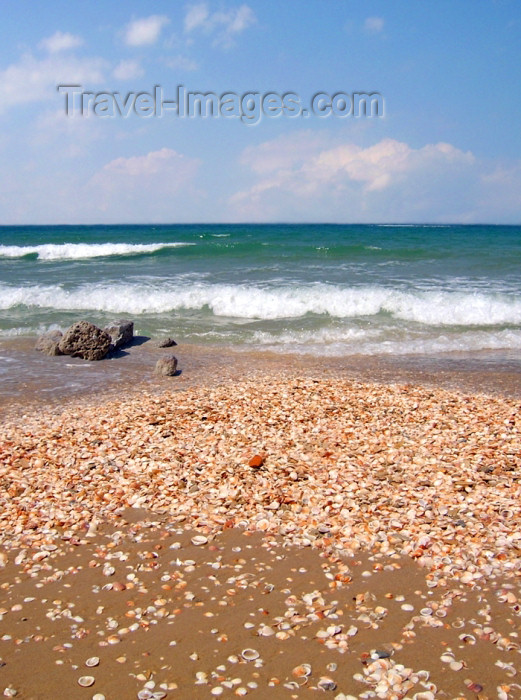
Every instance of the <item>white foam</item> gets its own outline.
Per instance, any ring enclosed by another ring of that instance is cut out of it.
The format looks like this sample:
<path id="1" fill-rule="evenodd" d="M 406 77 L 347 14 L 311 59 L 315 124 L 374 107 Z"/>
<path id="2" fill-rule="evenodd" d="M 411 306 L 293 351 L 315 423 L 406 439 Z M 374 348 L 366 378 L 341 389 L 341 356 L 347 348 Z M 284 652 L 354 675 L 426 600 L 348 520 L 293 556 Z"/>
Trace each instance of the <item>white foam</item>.
<path id="1" fill-rule="evenodd" d="M 171 248 L 195 245 L 194 243 L 174 242 L 172 243 L 132 244 L 122 243 L 110 243 L 94 244 L 80 243 L 46 244 L 31 246 L 10 246 L 0 245 L 0 258 L 19 258 L 35 253 L 40 260 L 67 260 L 86 259 L 98 257 L 128 255 L 148 253 L 152 253 L 165 248 Z"/>
<path id="2" fill-rule="evenodd" d="M 300 318 L 310 313 L 342 319 L 368 317 L 385 314 L 395 319 L 431 326 L 490 326 L 521 323 L 521 296 L 514 294 L 463 291 L 401 290 L 377 286 L 355 287 L 343 287 L 325 284 L 267 287 L 240 284 L 232 285 L 163 281 L 152 282 L 87 284 L 70 290 L 59 285 L 34 285 L 15 287 L 0 284 L 0 309 L 9 309 L 20 305 L 66 311 L 77 310 L 135 314 L 150 313 L 161 313 L 185 310 L 209 310 L 215 315 L 229 318 L 270 320 Z"/>
<path id="3" fill-rule="evenodd" d="M 336 329 L 321 329 L 316 331 L 288 332 L 280 335 L 261 332 L 254 335 L 254 343 L 260 348 L 274 352 L 332 356 L 369 355 L 418 355 L 461 352 L 471 352 L 493 350 L 521 350 L 521 330 L 473 331 L 458 332 L 450 335 L 442 333 L 433 337 L 432 333 L 418 337 L 418 334 L 402 334 L 401 338 L 391 338 L 386 330 Z"/>

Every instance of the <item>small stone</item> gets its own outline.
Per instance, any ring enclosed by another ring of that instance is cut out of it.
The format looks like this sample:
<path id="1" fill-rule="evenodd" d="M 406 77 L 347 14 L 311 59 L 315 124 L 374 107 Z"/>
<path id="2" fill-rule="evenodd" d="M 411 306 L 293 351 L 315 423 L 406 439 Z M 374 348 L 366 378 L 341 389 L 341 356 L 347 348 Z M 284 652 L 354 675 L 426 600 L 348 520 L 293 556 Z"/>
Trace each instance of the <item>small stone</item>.
<path id="1" fill-rule="evenodd" d="M 177 358 L 172 355 L 162 358 L 158 359 L 155 366 L 155 373 L 164 376 L 175 376 L 177 369 Z"/>
<path id="2" fill-rule="evenodd" d="M 176 341 L 171 338 L 172 337 L 167 337 L 156 341 L 156 347 L 159 348 L 165 348 L 172 347 L 177 345 Z"/>

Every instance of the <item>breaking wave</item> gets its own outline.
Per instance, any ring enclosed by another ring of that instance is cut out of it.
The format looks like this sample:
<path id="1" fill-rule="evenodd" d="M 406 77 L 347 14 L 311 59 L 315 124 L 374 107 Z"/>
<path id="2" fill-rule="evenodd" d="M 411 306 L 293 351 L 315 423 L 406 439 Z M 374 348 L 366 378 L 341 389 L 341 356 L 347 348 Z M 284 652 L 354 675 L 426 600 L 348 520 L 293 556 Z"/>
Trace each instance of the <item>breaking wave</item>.
<path id="1" fill-rule="evenodd" d="M 521 323 L 521 299 L 519 295 L 483 291 L 399 290 L 381 286 L 347 287 L 327 284 L 266 286 L 193 283 L 157 280 L 153 282 L 85 284 L 72 289 L 57 285 L 0 286 L 0 308 L 5 310 L 20 306 L 68 311 L 77 310 L 114 313 L 137 314 L 195 311 L 210 313 L 216 316 L 240 319 L 259 320 L 294 319 L 310 314 L 323 315 L 341 319 L 368 317 L 384 314 L 396 319 L 432 326 L 495 326 Z"/>
<path id="2" fill-rule="evenodd" d="M 174 242 L 172 243 L 132 244 L 122 243 L 104 243 L 94 244 L 80 243 L 44 244 L 33 246 L 12 246 L 0 245 L 0 258 L 21 258 L 29 256 L 42 260 L 77 260 L 101 257 L 137 255 L 154 253 L 163 249 L 196 245 L 195 243 Z"/>

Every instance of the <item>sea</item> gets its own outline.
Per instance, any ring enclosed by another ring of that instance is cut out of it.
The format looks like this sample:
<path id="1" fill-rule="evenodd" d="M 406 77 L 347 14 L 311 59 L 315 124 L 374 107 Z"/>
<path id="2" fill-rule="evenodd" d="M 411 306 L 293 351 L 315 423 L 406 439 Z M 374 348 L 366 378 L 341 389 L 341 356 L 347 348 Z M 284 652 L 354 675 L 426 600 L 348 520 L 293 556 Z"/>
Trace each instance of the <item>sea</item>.
<path id="1" fill-rule="evenodd" d="M 134 319 L 137 334 L 153 337 L 173 336 L 177 342 L 319 356 L 419 356 L 460 353 L 519 358 L 521 349 L 521 226 L 461 225 L 200 224 L 194 225 L 0 226 L 0 340 L 35 335 L 51 329 L 64 329 L 83 317 L 100 326 L 119 318 Z"/>

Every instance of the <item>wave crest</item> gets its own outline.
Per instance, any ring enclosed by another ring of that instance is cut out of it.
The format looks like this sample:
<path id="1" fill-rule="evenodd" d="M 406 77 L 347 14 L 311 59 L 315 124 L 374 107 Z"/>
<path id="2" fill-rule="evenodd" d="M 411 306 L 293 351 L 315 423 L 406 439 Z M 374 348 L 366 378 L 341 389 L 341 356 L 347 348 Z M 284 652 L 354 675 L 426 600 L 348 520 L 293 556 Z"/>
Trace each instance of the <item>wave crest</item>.
<path id="1" fill-rule="evenodd" d="M 490 326 L 521 323 L 521 298 L 517 295 L 484 292 L 399 290 L 378 286 L 346 287 L 324 284 L 301 286 L 262 287 L 242 284 L 234 285 L 194 283 L 165 281 L 150 283 L 143 282 L 130 284 L 112 283 L 85 284 L 74 289 L 67 289 L 59 285 L 0 286 L 0 308 L 6 310 L 19 305 L 65 311 L 77 310 L 132 314 L 161 313 L 177 311 L 209 311 L 215 316 L 252 320 L 270 320 L 298 318 L 308 314 L 325 315 L 340 319 L 368 317 L 384 314 L 400 320 L 432 326 Z"/>
<path id="2" fill-rule="evenodd" d="M 195 245 L 195 243 L 174 242 L 172 243 L 132 244 L 122 243 L 106 243 L 94 244 L 80 243 L 44 244 L 33 246 L 10 246 L 0 245 L 0 258 L 22 258 L 33 254 L 40 260 L 76 260 L 103 257 L 153 253 L 163 249 Z"/>

